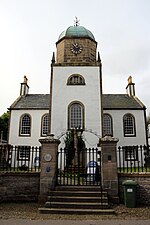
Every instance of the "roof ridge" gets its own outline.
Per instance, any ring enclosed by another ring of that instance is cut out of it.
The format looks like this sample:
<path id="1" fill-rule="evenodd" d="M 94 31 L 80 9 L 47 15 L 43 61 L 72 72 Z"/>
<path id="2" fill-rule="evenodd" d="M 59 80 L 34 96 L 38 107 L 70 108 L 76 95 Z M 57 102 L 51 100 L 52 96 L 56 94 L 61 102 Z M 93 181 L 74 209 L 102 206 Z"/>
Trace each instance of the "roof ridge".
<path id="1" fill-rule="evenodd" d="M 132 97 L 136 100 L 138 104 L 141 104 L 139 105 L 143 108 L 146 108 L 146 106 L 140 101 L 138 97 L 134 96 Z"/>
<path id="2" fill-rule="evenodd" d="M 23 96 L 19 96 L 10 106 L 8 109 L 10 109 L 14 108 L 21 99 Z"/>

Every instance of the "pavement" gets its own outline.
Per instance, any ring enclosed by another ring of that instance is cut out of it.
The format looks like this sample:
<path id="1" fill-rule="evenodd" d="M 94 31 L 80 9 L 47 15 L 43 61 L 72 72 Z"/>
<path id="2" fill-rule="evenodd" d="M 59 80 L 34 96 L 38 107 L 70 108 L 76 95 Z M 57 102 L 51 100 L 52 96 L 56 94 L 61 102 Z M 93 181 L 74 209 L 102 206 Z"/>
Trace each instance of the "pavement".
<path id="1" fill-rule="evenodd" d="M 3 220 L 5 219 L 0 219 L 0 225 L 150 225 L 150 220 L 81 220 L 83 221 L 79 220 L 40 220 L 22 219 L 11 219 Z"/>
<path id="2" fill-rule="evenodd" d="M 64 214 L 43 214 L 39 213 L 38 208 L 42 206 L 37 203 L 0 203 L 0 225 L 150 225 L 150 207 L 148 206 L 139 206 L 135 208 L 126 208 L 124 205 L 114 206 L 113 207 L 115 211 L 115 214 L 110 215 L 100 214 L 94 215 L 86 214 L 88 215 Z"/>

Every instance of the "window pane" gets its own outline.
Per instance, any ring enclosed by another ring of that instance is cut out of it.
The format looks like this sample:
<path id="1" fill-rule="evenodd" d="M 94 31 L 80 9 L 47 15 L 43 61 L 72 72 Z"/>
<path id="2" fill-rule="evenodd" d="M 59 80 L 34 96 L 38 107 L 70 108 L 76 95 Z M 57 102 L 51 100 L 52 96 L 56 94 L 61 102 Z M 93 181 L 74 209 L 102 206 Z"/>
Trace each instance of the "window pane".
<path id="1" fill-rule="evenodd" d="M 127 135 L 134 135 L 134 119 L 132 115 L 125 115 L 124 118 L 124 134 Z"/>
<path id="2" fill-rule="evenodd" d="M 107 135 L 112 135 L 112 121 L 111 116 L 110 116 L 106 114 L 104 114 L 103 121 L 103 132 L 104 136 Z"/>
<path id="3" fill-rule="evenodd" d="M 25 115 L 22 117 L 21 124 L 21 134 L 28 134 L 29 136 L 30 132 L 31 124 L 31 120 L 29 115 Z"/>
<path id="4" fill-rule="evenodd" d="M 138 147 L 136 146 L 124 146 L 124 150 L 125 158 L 126 161 L 134 161 L 138 160 Z"/>
<path id="5" fill-rule="evenodd" d="M 77 104 L 73 104 L 71 107 L 70 112 L 70 126 L 71 124 L 70 128 L 82 128 L 82 109 L 81 105 Z"/>
<path id="6" fill-rule="evenodd" d="M 18 146 L 18 160 L 24 159 L 29 160 L 30 158 L 30 146 Z"/>
<path id="7" fill-rule="evenodd" d="M 68 79 L 67 84 L 70 85 L 85 85 L 85 81 L 83 77 L 81 75 L 77 74 L 75 74 L 71 75 Z"/>
<path id="8" fill-rule="evenodd" d="M 48 133 L 48 131 L 49 119 L 48 115 L 44 115 L 46 116 L 43 116 L 42 127 L 42 135 L 47 135 Z"/>

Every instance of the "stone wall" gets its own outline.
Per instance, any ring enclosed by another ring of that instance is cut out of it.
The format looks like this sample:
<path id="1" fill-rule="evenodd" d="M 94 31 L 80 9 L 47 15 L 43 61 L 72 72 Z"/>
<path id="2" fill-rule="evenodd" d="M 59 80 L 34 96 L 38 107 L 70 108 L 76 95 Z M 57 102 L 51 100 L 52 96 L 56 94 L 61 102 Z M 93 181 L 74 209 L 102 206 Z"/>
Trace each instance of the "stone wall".
<path id="1" fill-rule="evenodd" d="M 140 205 L 150 205 L 150 173 L 134 173 L 128 174 L 130 173 L 123 174 L 119 173 L 121 174 L 118 174 L 119 182 L 119 192 L 121 203 L 123 203 L 123 187 L 122 185 L 123 181 L 128 180 L 130 179 L 135 181 L 137 184 L 137 204 Z"/>
<path id="2" fill-rule="evenodd" d="M 97 43 L 94 41 L 88 38 L 73 38 L 75 39 L 69 38 L 65 38 L 58 43 L 57 44 L 57 57 L 56 63 L 90 63 L 91 66 L 91 63 L 95 63 L 96 61 L 96 51 Z M 76 54 L 73 53 L 71 49 L 74 43 L 78 43 L 79 45 L 82 49 L 81 53 L 76 55 Z"/>
<path id="3" fill-rule="evenodd" d="M 22 173 L 16 172 L 18 173 L 4 173 L 0 174 L 0 202 L 5 201 L 34 201 L 38 201 L 40 185 L 40 173 Z M 136 173 L 128 174 L 130 173 L 123 174 L 119 173 L 121 174 L 118 174 L 119 186 L 119 192 L 120 202 L 123 203 L 123 187 L 122 185 L 123 181 L 130 179 L 136 181 L 137 185 L 137 204 L 140 205 L 150 205 L 150 173 Z"/>
<path id="4" fill-rule="evenodd" d="M 0 202 L 5 201 L 29 201 L 38 201 L 39 192 L 40 182 L 40 173 L 22 173 L 16 172 L 18 173 L 14 173 L 10 172 L 12 173 L 4 173 L 0 174 Z"/>

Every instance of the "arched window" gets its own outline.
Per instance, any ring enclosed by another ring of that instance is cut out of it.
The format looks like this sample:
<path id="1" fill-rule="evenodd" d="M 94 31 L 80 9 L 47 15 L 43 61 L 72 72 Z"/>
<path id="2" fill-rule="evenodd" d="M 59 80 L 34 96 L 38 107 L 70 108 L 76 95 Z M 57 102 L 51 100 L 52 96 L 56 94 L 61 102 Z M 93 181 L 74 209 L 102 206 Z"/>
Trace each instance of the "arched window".
<path id="1" fill-rule="evenodd" d="M 68 108 L 68 128 L 71 129 L 76 128 L 83 129 L 84 127 L 84 107 L 82 103 L 78 102 L 74 102 L 70 104 Z"/>
<path id="2" fill-rule="evenodd" d="M 135 119 L 133 115 L 131 114 L 126 114 L 125 116 L 124 114 L 123 121 L 124 135 L 125 136 L 135 136 L 136 135 L 135 124 Z"/>
<path id="3" fill-rule="evenodd" d="M 26 136 L 30 136 L 31 134 L 31 116 L 29 114 L 25 114 L 21 116 L 20 121 L 20 135 Z"/>
<path id="4" fill-rule="evenodd" d="M 112 121 L 112 117 L 108 114 L 104 114 L 103 117 L 103 136 L 113 136 L 113 132 Z"/>
<path id="5" fill-rule="evenodd" d="M 70 76 L 67 81 L 67 85 L 85 85 L 85 81 L 84 77 L 79 74 L 74 74 Z"/>
<path id="6" fill-rule="evenodd" d="M 49 114 L 46 114 L 42 116 L 41 125 L 41 134 L 42 136 L 46 136 L 48 133 L 49 119 Z"/>

